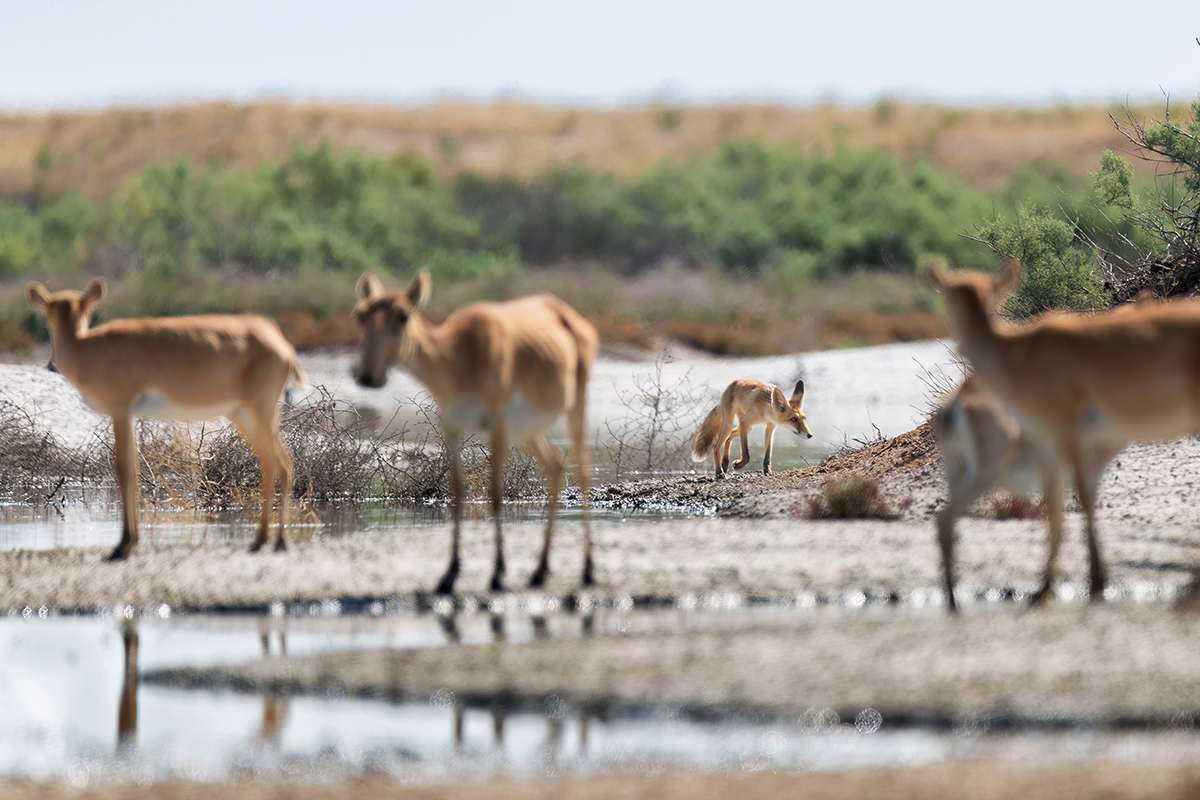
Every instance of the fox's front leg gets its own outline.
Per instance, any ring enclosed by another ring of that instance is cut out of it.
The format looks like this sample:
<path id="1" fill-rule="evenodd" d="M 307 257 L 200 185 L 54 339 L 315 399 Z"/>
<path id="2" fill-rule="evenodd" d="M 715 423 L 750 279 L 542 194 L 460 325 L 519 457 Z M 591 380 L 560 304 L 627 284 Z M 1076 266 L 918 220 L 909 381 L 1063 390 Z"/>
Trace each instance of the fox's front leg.
<path id="1" fill-rule="evenodd" d="M 740 442 L 740 455 L 738 461 L 733 464 L 734 469 L 740 470 L 749 463 L 748 434 L 750 426 L 743 423 L 739 425 L 737 432 Z"/>
<path id="2" fill-rule="evenodd" d="M 763 465 L 763 470 L 764 474 L 771 474 L 771 464 L 773 444 L 773 439 L 776 427 L 775 424 L 768 423 L 766 427 L 765 436 L 765 451 Z"/>

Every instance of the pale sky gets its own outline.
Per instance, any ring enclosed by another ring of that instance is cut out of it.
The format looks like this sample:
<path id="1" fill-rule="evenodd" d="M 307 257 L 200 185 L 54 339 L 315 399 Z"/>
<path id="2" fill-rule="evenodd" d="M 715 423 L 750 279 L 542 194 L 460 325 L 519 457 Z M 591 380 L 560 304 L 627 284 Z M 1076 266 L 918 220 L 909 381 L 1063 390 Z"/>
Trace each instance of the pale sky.
<path id="1" fill-rule="evenodd" d="M 826 0 L 822 2 L 675 0 L 425 0 L 418 2 L 283 0 L 0 0 L 0 110 L 40 109 L 212 99 L 244 101 L 267 97 L 357 100 L 409 104 L 447 97 L 486 100 L 504 96 L 560 103 L 609 105 L 658 99 L 681 103 L 756 99 L 804 105 L 825 99 L 862 104 L 882 97 L 959 103 L 1035 103 L 1155 99 L 1167 91 L 1176 102 L 1191 102 L 1200 92 L 1200 0 L 1006 0 L 978 3 L 961 0 Z"/>

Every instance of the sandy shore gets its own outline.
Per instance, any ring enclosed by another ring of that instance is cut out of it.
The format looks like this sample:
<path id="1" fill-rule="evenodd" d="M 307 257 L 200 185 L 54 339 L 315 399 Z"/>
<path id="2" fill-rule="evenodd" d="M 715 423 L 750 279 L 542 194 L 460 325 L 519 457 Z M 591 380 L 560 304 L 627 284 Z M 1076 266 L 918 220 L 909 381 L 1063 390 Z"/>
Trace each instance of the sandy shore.
<path id="1" fill-rule="evenodd" d="M 502 778 L 445 785 L 409 786 L 382 779 L 355 779 L 328 785 L 253 782 L 226 784 L 159 783 L 149 786 L 113 785 L 82 789 L 72 787 L 0 782 L 0 791 L 7 800 L 65 800 L 70 797 L 91 800 L 205 800 L 216 797 L 226 800 L 345 800 L 363 798 L 430 800 L 555 800 L 566 797 L 582 800 L 777 800 L 782 797 L 800 797 L 818 800 L 854 800 L 870 797 L 904 800 L 971 797 L 975 800 L 1090 800 L 1119 797 L 1128 800 L 1186 800 L 1200 793 L 1200 768 L 1168 757 L 1135 760 L 1076 763 L 1032 761 L 950 761 L 909 769 L 854 770 L 838 773 L 782 773 L 714 774 L 668 770 L 664 772 L 533 778 Z"/>

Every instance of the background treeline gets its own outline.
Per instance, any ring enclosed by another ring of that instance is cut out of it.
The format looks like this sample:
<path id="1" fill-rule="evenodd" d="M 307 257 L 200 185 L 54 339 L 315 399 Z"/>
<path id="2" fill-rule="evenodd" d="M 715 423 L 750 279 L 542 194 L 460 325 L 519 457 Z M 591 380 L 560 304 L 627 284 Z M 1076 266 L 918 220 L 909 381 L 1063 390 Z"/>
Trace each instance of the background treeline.
<path id="1" fill-rule="evenodd" d="M 36 151 L 31 189 L 0 201 L 0 347 L 45 336 L 19 289 L 31 277 L 67 286 L 92 273 L 110 276 L 116 289 L 100 316 L 258 310 L 278 316 L 306 313 L 304 324 L 283 325 L 298 344 L 336 343 L 354 332 L 328 323 L 350 308 L 353 280 L 366 268 L 402 278 L 421 266 L 431 269 L 443 311 L 465 300 L 550 288 L 595 316 L 608 335 L 635 340 L 654 324 L 670 325 L 669 334 L 718 352 L 767 352 L 825 345 L 841 327 L 848 342 L 913 338 L 940 333 L 931 298 L 912 279 L 922 259 L 941 258 L 961 267 L 988 268 L 1000 257 L 1019 257 L 1031 275 L 1031 295 L 1009 309 L 1020 316 L 1049 307 L 1099 307 L 1111 301 L 1113 278 L 1145 262 L 1148 253 L 1172 249 L 1154 205 L 1171 201 L 1120 159 L 1106 156 L 1093 177 L 1046 163 L 1015 164 L 1001 192 L 988 193 L 933 165 L 933 160 L 840 143 L 806 149 L 752 137 L 728 139 L 710 155 L 665 159 L 633 175 L 553 162 L 523 177 L 464 166 L 452 170 L 440 161 L 401 147 L 388 157 L 298 136 L 286 156 L 252 165 L 186 157 L 147 164 L 104 193 L 74 191 L 59 180 L 63 157 L 49 144 Z M 1142 126 L 1131 111 L 1114 129 L 1140 148 L 1163 127 L 1158 122 Z M 1165 164 L 1188 168 L 1187 153 L 1155 151 Z M 873 108 L 873 130 L 888 128 L 894 109 Z M 1184 144 L 1195 139 L 1187 127 L 1169 127 Z M 809 316 L 821 316 L 824 330 L 813 334 Z M 688 118 L 681 112 L 667 127 L 673 133 Z M 941 115 L 939 131 L 963 122 Z M 1187 219 L 1187 202 L 1174 216 Z"/>
<path id="2" fill-rule="evenodd" d="M 162 273 L 233 264 L 252 272 L 295 271 L 308 266 L 355 275 L 367 268 L 404 274 L 422 265 L 447 280 L 569 261 L 605 262 L 633 275 L 671 257 L 748 274 L 775 268 L 809 279 L 861 268 L 913 269 L 923 255 L 934 253 L 970 267 L 984 264 L 984 251 L 958 234 L 988 215 L 993 203 L 982 193 L 922 163 L 908 170 L 880 151 L 847 150 L 815 157 L 748 141 L 728 143 L 714 160 L 677 165 L 668 162 L 641 176 L 623 180 L 577 168 L 552 168 L 538 178 L 523 181 L 465 170 L 452 181 L 438 181 L 430 163 L 406 150 L 387 160 L 333 147 L 298 145 L 285 161 L 253 171 L 194 166 L 187 160 L 152 165 L 104 199 L 93 201 L 73 192 L 40 204 L 0 204 L 0 278 L 85 268 L 108 274 L 148 270 Z"/>

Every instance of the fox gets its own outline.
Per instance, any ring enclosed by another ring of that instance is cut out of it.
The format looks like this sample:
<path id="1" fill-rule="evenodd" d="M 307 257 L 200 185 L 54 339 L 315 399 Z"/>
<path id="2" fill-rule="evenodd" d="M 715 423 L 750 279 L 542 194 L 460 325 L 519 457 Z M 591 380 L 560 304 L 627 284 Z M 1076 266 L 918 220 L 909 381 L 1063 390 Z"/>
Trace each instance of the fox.
<path id="1" fill-rule="evenodd" d="M 715 469 L 715 479 L 725 478 L 729 470 L 731 445 L 735 434 L 741 438 L 740 459 L 731 466 L 738 471 L 749 463 L 748 434 L 752 427 L 760 423 L 766 423 L 763 474 L 770 474 L 773 439 L 777 425 L 789 425 L 796 434 L 810 439 L 814 436 L 808 426 L 803 408 L 804 382 L 798 380 L 789 399 L 778 386 L 753 379 L 742 379 L 731 382 L 723 391 L 720 403 L 709 412 L 694 439 L 692 457 L 694 462 L 702 462 L 711 454 Z"/>

